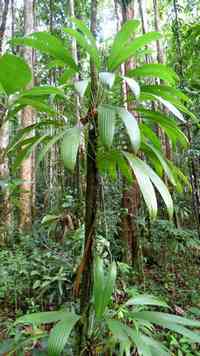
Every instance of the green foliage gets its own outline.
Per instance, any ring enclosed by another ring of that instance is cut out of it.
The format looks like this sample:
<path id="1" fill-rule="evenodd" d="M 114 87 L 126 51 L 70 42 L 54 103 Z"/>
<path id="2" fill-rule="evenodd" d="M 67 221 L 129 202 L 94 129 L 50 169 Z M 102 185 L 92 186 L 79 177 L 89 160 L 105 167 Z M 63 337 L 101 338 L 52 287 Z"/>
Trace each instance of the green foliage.
<path id="1" fill-rule="evenodd" d="M 67 294 L 66 287 L 70 282 L 72 274 L 71 267 L 72 262 L 70 256 L 69 258 L 64 254 L 59 246 L 49 240 L 48 244 L 49 248 L 44 250 L 43 242 L 46 246 L 46 242 L 38 239 L 34 239 L 30 236 L 23 236 L 24 242 L 19 243 L 8 249 L 2 249 L 0 255 L 1 266 L 0 277 L 0 302 L 2 305 L 6 303 L 11 310 L 15 310 L 16 313 L 20 313 L 23 310 L 35 311 L 42 308 L 47 308 L 52 305 L 64 302 L 66 300 Z"/>
<path id="2" fill-rule="evenodd" d="M 114 134 L 115 133 L 116 115 L 116 111 L 115 107 L 107 106 L 103 105 L 105 106 L 100 106 L 98 110 L 98 122 L 99 134 L 101 142 L 105 147 L 109 148 L 112 146 Z"/>
<path id="3" fill-rule="evenodd" d="M 95 262 L 94 271 L 94 290 L 93 290 L 95 315 L 97 319 L 93 319 L 92 335 L 100 332 L 100 341 L 103 346 L 102 351 L 109 350 L 115 352 L 119 343 L 121 355 L 125 354 L 129 356 L 131 349 L 136 348 L 141 356 L 154 356 L 155 354 L 166 355 L 170 354 L 167 348 L 156 340 L 153 336 L 154 331 L 153 324 L 158 325 L 173 331 L 186 337 L 192 341 L 200 343 L 200 336 L 189 328 L 200 327 L 200 321 L 185 318 L 171 314 L 160 312 L 146 310 L 146 306 L 168 307 L 167 304 L 154 296 L 145 294 L 130 298 L 124 303 L 115 307 L 115 310 L 111 309 L 107 313 L 113 291 L 116 286 L 116 265 L 114 261 L 108 268 L 107 278 L 104 271 L 103 260 L 97 257 Z M 48 351 L 49 355 L 60 356 L 63 349 L 74 326 L 80 318 L 75 314 L 64 311 L 57 312 L 50 312 L 27 315 L 18 319 L 16 324 L 20 323 L 38 325 L 42 323 L 51 323 L 60 320 L 51 330 L 48 342 Z M 103 331 L 105 328 L 110 330 L 111 334 L 107 339 L 103 341 Z M 42 333 L 40 337 L 45 337 Z"/>
<path id="4" fill-rule="evenodd" d="M 161 126 L 174 144 L 178 141 L 185 147 L 188 143 L 186 138 L 179 128 L 176 123 L 163 114 L 142 108 L 137 109 L 145 123 L 139 126 L 133 114 L 125 109 L 112 104 L 112 100 L 107 105 L 107 88 L 113 96 L 114 89 L 115 73 L 103 71 L 98 73 L 99 80 L 96 84 L 99 92 L 97 105 L 98 119 L 100 143 L 111 150 L 114 140 L 114 134 L 120 124 L 116 118 L 116 113 L 125 126 L 134 153 L 137 154 L 141 148 L 155 168 L 157 174 L 145 163 L 146 174 L 142 171 L 136 173 L 136 168 L 132 170 L 138 180 L 145 201 L 152 217 L 156 217 L 157 211 L 156 196 L 152 182 L 159 191 L 167 206 L 170 217 L 173 215 L 172 200 L 164 184 L 158 175 L 165 173 L 174 185 L 180 185 L 181 180 L 176 179 L 177 175 L 163 157 L 160 143 L 152 129 L 152 122 Z M 135 97 L 141 102 L 151 100 L 158 100 L 172 115 L 185 122 L 182 112 L 194 117 L 184 104 L 188 99 L 185 94 L 173 87 L 162 85 L 141 85 L 132 78 L 124 77 L 122 79 L 127 83 Z M 107 60 L 107 68 L 113 72 L 121 64 L 133 57 L 139 49 L 160 38 L 160 34 L 152 32 L 133 39 L 131 34 L 134 34 L 139 24 L 138 21 L 132 20 L 126 23 L 116 37 Z M 38 143 L 43 142 L 44 146 L 38 157 L 39 164 L 52 145 L 58 142 L 64 137 L 61 146 L 62 158 L 66 167 L 70 170 L 74 170 L 80 140 L 81 132 L 79 128 L 75 127 L 68 130 L 63 130 L 54 137 L 39 137 L 38 140 L 24 141 L 25 145 L 20 152 L 17 167 Z M 54 57 L 56 61 L 68 63 L 73 71 L 75 69 L 61 40 L 46 32 L 37 32 L 23 39 L 15 39 L 15 43 L 32 46 Z M 72 19 L 78 30 L 70 28 L 64 29 L 69 35 L 75 38 L 80 46 L 89 54 L 91 59 L 99 71 L 101 59 L 94 38 L 82 21 L 76 19 Z M 42 87 L 26 92 L 16 101 L 15 105 L 17 110 L 27 105 L 31 105 L 42 111 L 52 110 L 44 100 L 37 99 L 52 95 L 63 98 L 63 93 L 58 88 Z M 130 181 L 130 173 L 121 157 L 118 162 L 113 158 L 117 154 L 107 153 L 106 162 L 99 163 L 99 159 L 105 159 L 105 155 L 102 156 L 102 150 L 99 146 L 98 163 L 101 171 L 109 173 L 113 179 L 117 178 L 117 166 Z M 170 84 L 174 85 L 176 77 L 173 71 L 163 65 L 156 65 L 152 64 L 139 67 L 132 71 L 131 75 L 143 76 L 144 75 L 155 76 L 166 79 Z M 86 91 L 90 78 L 74 82 L 74 87 L 81 97 L 87 100 Z M 101 87 L 100 82 L 104 83 L 108 88 Z M 140 127 L 142 127 L 142 146 L 141 143 L 141 136 Z M 120 51 L 123 46 L 124 50 Z"/>
<path id="5" fill-rule="evenodd" d="M 31 81 L 32 77 L 31 71 L 29 67 L 23 59 L 17 56 L 10 54 L 4 54 L 0 59 L 0 83 L 5 91 L 7 95 L 10 95 L 25 88 L 26 85 Z"/>
<path id="6" fill-rule="evenodd" d="M 67 49 L 63 44 L 62 41 L 53 35 L 47 32 L 35 32 L 28 36 L 23 38 L 16 38 L 11 41 L 15 45 L 19 45 L 28 46 L 36 49 L 42 52 L 43 53 L 47 54 L 56 59 L 58 59 L 64 63 L 66 65 L 70 66 L 73 70 L 77 70 L 77 67 L 70 53 Z"/>
<path id="7" fill-rule="evenodd" d="M 129 76 L 138 77 L 154 77 L 159 78 L 164 81 L 170 83 L 168 84 L 174 85 L 178 79 L 178 77 L 176 73 L 169 67 L 163 64 L 157 63 L 152 63 L 150 64 L 144 64 L 140 67 L 138 67 L 135 69 L 130 70 L 128 73 Z"/>
<path id="8" fill-rule="evenodd" d="M 80 128 L 76 127 L 72 128 L 65 132 L 65 133 L 62 144 L 61 149 L 62 158 L 65 165 L 69 170 L 73 171 L 75 166 L 77 154 L 80 142 L 82 130 Z"/>

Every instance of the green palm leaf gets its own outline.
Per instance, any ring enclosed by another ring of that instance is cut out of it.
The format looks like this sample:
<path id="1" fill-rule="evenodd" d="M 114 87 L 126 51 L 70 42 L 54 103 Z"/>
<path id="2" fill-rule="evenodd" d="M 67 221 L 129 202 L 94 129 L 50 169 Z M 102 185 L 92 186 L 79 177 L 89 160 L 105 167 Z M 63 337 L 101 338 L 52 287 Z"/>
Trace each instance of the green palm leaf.
<path id="1" fill-rule="evenodd" d="M 107 105 L 103 105 L 98 108 L 98 124 L 100 139 L 103 145 L 104 145 L 109 148 L 112 146 L 114 136 L 116 119 L 116 109 L 113 107 Z"/>
<path id="2" fill-rule="evenodd" d="M 139 150 L 141 141 L 140 132 L 139 127 L 137 121 L 131 113 L 125 109 L 121 108 L 118 108 L 117 111 L 118 114 L 122 120 L 125 126 L 133 148 L 135 153 Z"/>
<path id="3" fill-rule="evenodd" d="M 76 161 L 78 150 L 80 144 L 81 134 L 82 130 L 79 128 L 77 126 L 66 131 L 63 140 L 61 147 L 61 153 L 64 164 L 66 168 L 72 171 L 73 171 L 76 163 Z"/>
<path id="4" fill-rule="evenodd" d="M 76 314 L 67 312 L 65 316 L 65 319 L 62 320 L 55 325 L 50 334 L 48 341 L 48 355 L 51 356 L 59 356 L 61 355 L 68 340 L 70 334 L 73 328 L 79 319 L 79 318 Z"/>

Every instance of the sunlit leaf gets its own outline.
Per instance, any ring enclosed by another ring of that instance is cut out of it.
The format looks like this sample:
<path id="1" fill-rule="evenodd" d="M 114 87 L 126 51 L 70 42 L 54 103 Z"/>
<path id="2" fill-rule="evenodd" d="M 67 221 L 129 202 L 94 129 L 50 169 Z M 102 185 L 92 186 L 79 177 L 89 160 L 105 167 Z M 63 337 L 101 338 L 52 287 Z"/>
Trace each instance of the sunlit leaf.
<path id="1" fill-rule="evenodd" d="M 136 154 L 140 147 L 141 138 L 140 133 L 140 132 L 137 121 L 131 113 L 125 109 L 121 108 L 118 108 L 117 110 L 118 114 L 124 123 L 125 127 L 126 127 L 129 138 L 130 138 L 131 144 Z"/>
<path id="2" fill-rule="evenodd" d="M 139 98 L 140 94 L 140 87 L 138 83 L 134 79 L 126 77 L 123 77 L 123 78 L 128 85 L 131 90 L 137 99 Z"/>
<path id="3" fill-rule="evenodd" d="M 114 73 L 106 72 L 100 72 L 99 75 L 99 77 L 102 83 L 105 84 L 111 89 L 114 83 L 115 79 L 115 75 Z"/>
<path id="4" fill-rule="evenodd" d="M 125 304 L 126 306 L 139 305 L 149 305 L 165 307 L 169 307 L 165 302 L 156 297 L 152 295 L 145 294 L 141 294 L 141 295 L 136 296 L 128 300 Z"/>
<path id="5" fill-rule="evenodd" d="M 124 152 L 124 154 L 128 161 L 133 171 L 136 178 L 142 194 L 150 214 L 151 218 L 155 218 L 157 214 L 157 201 L 154 188 L 152 184 L 147 170 L 143 162 L 139 159 L 130 153 Z"/>
<path id="6" fill-rule="evenodd" d="M 12 94 L 24 88 L 31 81 L 32 77 L 31 71 L 29 67 L 23 59 L 15 55 L 7 53 L 0 57 L 0 83 L 3 88 L 8 95 Z"/>
<path id="7" fill-rule="evenodd" d="M 79 94 L 81 98 L 83 98 L 86 91 L 89 83 L 89 79 L 85 79 L 87 80 L 76 81 L 74 84 L 76 90 Z"/>
<path id="8" fill-rule="evenodd" d="M 169 67 L 163 64 L 157 63 L 152 63 L 148 64 L 145 64 L 141 66 L 131 70 L 128 73 L 129 76 L 140 77 L 157 77 L 169 83 L 170 84 L 175 84 L 175 83 L 178 79 L 178 77 L 176 73 Z"/>
<path id="9" fill-rule="evenodd" d="M 107 105 L 103 105 L 98 108 L 98 124 L 100 139 L 102 143 L 102 144 L 109 148 L 112 146 L 115 129 L 116 117 L 116 109 L 113 107 Z"/>
<path id="10" fill-rule="evenodd" d="M 38 50 L 42 53 L 45 53 L 51 56 L 57 60 L 59 60 L 63 61 L 66 65 L 70 66 L 73 70 L 77 70 L 77 67 L 70 53 L 66 47 L 65 47 L 60 39 L 53 35 L 48 32 L 35 32 L 25 37 L 17 38 L 16 38 L 11 41 L 14 45 L 19 45 L 28 46 Z"/>
<path id="11" fill-rule="evenodd" d="M 66 131 L 63 140 L 61 147 L 61 153 L 64 164 L 66 168 L 72 171 L 73 171 L 76 163 L 77 154 L 80 142 L 82 129 L 78 128 L 77 126 Z"/>

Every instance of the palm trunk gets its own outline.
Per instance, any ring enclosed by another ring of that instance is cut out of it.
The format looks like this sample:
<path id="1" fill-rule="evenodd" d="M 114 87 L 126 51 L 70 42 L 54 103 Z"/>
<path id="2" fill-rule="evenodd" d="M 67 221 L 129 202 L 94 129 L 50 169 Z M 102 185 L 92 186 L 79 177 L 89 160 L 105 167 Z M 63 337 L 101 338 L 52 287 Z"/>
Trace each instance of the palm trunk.
<path id="1" fill-rule="evenodd" d="M 21 168 L 21 179 L 24 181 L 21 186 L 20 203 L 20 230 L 29 230 L 32 225 L 32 205 L 33 193 L 32 186 L 33 180 L 32 182 L 33 176 L 33 154 L 23 161 Z M 26 36 L 34 31 L 34 0 L 24 0 L 24 30 Z M 34 121 L 34 110 L 30 107 L 26 107 L 22 112 L 21 119 L 21 123 L 23 128 L 27 126 L 32 125 Z M 24 48 L 24 57 L 33 72 L 33 50 L 29 48 Z M 33 85 L 33 81 L 29 86 L 30 89 Z"/>
<path id="2" fill-rule="evenodd" d="M 84 262 L 80 294 L 80 314 L 85 316 L 85 322 L 80 331 L 80 342 L 81 348 L 84 346 L 88 335 L 89 319 L 89 311 L 92 289 L 93 248 L 94 246 L 96 234 L 96 219 L 97 205 L 98 183 L 97 164 L 96 160 L 97 138 L 97 114 L 91 115 L 89 119 L 90 124 L 87 151 L 87 171 L 86 182 L 87 186 L 86 191 L 86 199 L 85 228 L 85 239 Z M 90 112 L 94 112 L 96 107 L 97 93 L 97 71 L 95 65 L 91 62 L 90 66 L 91 80 L 91 91 L 92 95 Z M 96 37 L 97 8 L 97 0 L 92 0 L 91 5 L 91 31 Z M 87 349 L 83 355 L 88 355 Z"/>

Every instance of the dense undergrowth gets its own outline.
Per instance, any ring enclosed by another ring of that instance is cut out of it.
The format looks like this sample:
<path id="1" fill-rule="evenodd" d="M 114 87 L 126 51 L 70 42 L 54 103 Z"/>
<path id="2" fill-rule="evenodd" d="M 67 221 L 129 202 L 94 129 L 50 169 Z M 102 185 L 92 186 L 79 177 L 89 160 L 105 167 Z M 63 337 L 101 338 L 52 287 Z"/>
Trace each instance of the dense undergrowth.
<path id="1" fill-rule="evenodd" d="M 78 308 L 73 300 L 73 290 L 74 276 L 81 254 L 83 242 L 83 226 L 77 230 L 66 235 L 62 244 L 49 237 L 46 230 L 42 229 L 39 234 L 27 235 L 16 234 L 13 240 L 6 246 L 2 247 L 0 254 L 0 303 L 1 317 L 0 338 L 1 342 L 10 337 L 16 336 L 13 327 L 13 321 L 21 315 L 39 311 L 56 310 L 64 306 Z M 200 314 L 199 292 L 200 246 L 195 231 L 179 229 L 175 228 L 173 224 L 164 220 L 160 220 L 150 226 L 150 230 L 144 232 L 144 224 L 140 220 L 141 240 L 141 245 L 138 270 L 121 262 L 117 263 L 119 272 L 117 286 L 113 297 L 114 309 L 129 297 L 142 293 L 152 294 L 165 300 L 170 306 L 173 313 L 178 315 L 199 318 Z M 173 355 L 200 355 L 200 348 L 196 344 L 192 344 L 184 337 L 178 336 L 172 332 L 164 332 L 161 328 L 157 329 L 158 336 L 171 351 Z M 98 248 L 105 260 L 109 259 L 109 245 L 103 237 L 99 235 Z M 23 333 L 29 333 L 27 326 Z M 36 348 L 39 353 L 40 342 Z M 34 356 L 36 351 L 30 353 L 26 353 Z M 116 247 L 116 253 L 120 250 Z M 3 356 L 3 351 L 0 352 Z"/>

